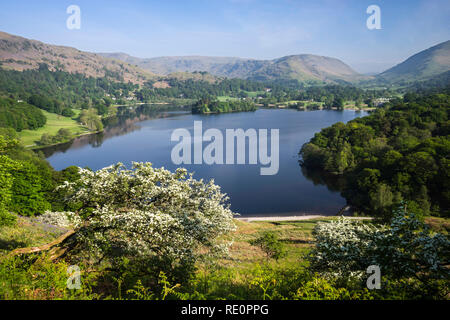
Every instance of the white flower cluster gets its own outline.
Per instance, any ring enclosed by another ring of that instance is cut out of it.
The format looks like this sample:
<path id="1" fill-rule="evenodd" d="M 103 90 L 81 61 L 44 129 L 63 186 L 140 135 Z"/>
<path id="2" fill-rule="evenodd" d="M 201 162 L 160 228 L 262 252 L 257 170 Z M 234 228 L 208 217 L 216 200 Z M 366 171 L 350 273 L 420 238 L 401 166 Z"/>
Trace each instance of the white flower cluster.
<path id="1" fill-rule="evenodd" d="M 371 237 L 381 230 L 371 224 L 366 224 L 343 217 L 338 220 L 325 223 L 318 223 L 313 233 L 316 241 L 316 248 L 311 252 L 310 259 L 312 264 L 317 270 L 326 271 L 329 275 L 342 276 L 361 276 L 369 264 L 364 261 L 362 266 L 361 257 L 367 256 L 366 254 L 371 244 Z"/>
<path id="2" fill-rule="evenodd" d="M 401 207 L 395 214 L 389 226 L 383 225 L 376 225 L 366 222 L 355 221 L 345 218 L 328 223 L 319 223 L 314 230 L 314 236 L 316 240 L 316 246 L 310 253 L 309 258 L 312 268 L 326 275 L 340 277 L 345 276 L 362 278 L 368 266 L 377 265 L 381 268 L 382 273 L 393 278 L 406 278 L 411 277 L 433 279 L 450 279 L 450 271 L 447 266 L 449 262 L 450 242 L 444 235 L 431 232 L 427 226 L 412 214 L 406 214 Z"/>
<path id="3" fill-rule="evenodd" d="M 201 254 L 223 251 L 225 243 L 219 240 L 221 236 L 235 229 L 232 212 L 226 204 L 227 197 L 220 192 L 220 188 L 211 181 L 207 183 L 196 180 L 183 169 L 179 169 L 174 173 L 164 169 L 154 169 L 150 163 L 133 163 L 133 170 L 127 170 L 121 163 L 95 172 L 80 168 L 81 181 L 73 183 L 66 183 L 59 188 L 66 191 L 70 202 L 84 204 L 77 215 L 86 217 L 80 227 L 79 237 L 91 246 L 105 254 L 110 248 L 137 257 L 145 257 L 156 255 L 171 259 L 193 260 Z"/>
<path id="4" fill-rule="evenodd" d="M 35 219 L 39 222 L 63 228 L 74 228 L 78 226 L 81 222 L 80 217 L 76 214 L 72 212 L 53 212 L 47 211 L 42 215 L 39 216 Z"/>

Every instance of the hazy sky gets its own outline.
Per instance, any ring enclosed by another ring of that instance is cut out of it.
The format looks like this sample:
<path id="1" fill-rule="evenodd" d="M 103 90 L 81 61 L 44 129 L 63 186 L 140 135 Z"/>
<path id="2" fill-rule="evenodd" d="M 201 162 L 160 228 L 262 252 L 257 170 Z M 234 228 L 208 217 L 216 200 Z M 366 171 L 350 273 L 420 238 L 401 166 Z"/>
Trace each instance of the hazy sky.
<path id="1" fill-rule="evenodd" d="M 211 56 L 230 56 L 263 59 L 271 59 L 293 54 L 310 53 L 339 58 L 360 72 L 378 72 L 398 63 L 417 52 L 439 43 L 450 39 L 450 0 L 307 0 L 193 0 L 173 1 L 129 0 L 125 1 L 105 0 L 6 1 L 0 0 L 0 30 L 6 32 L 54 44 L 72 46 L 84 51 L 99 52 L 124 52 L 140 57 L 196 55 Z M 73 4 L 81 7 L 81 30 L 70 30 L 66 28 L 67 7 Z M 367 30 L 366 21 L 369 16 L 366 12 L 367 7 L 374 4 L 381 8 L 381 30 Z"/>

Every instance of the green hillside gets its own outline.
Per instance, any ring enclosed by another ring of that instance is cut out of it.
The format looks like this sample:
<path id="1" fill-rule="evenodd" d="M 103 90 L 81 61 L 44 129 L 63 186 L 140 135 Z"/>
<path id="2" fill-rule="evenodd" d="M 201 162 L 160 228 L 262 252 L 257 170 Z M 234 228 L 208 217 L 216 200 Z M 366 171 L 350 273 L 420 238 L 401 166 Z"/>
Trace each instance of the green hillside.
<path id="1" fill-rule="evenodd" d="M 394 67 L 382 73 L 378 77 L 379 79 L 393 82 L 410 81 L 425 80 L 443 73 L 450 70 L 450 40 L 445 42 L 444 42 L 416 54 Z"/>

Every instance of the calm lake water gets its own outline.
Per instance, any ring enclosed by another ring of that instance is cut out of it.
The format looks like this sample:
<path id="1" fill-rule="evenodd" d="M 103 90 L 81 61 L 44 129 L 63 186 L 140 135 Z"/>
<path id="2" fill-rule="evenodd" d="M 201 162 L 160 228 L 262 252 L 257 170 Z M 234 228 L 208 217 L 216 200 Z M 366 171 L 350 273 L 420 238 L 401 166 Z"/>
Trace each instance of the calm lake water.
<path id="1" fill-rule="evenodd" d="M 280 129 L 280 144 L 279 173 L 273 176 L 260 176 L 260 165 L 184 165 L 182 166 L 195 173 L 194 178 L 213 179 L 230 198 L 231 210 L 244 216 L 265 215 L 273 215 L 336 214 L 346 203 L 339 193 L 313 181 L 312 177 L 306 177 L 298 163 L 298 153 L 303 144 L 313 137 L 316 132 L 337 122 L 346 122 L 357 117 L 366 116 L 365 112 L 345 111 L 322 111 L 300 112 L 295 110 L 261 109 L 255 112 L 214 115 L 193 115 L 187 112 L 158 111 L 142 107 L 137 110 L 123 109 L 120 117 L 111 120 L 103 134 L 81 137 L 68 144 L 43 150 L 54 169 L 60 170 L 72 165 L 90 168 L 96 170 L 118 162 L 130 166 L 132 161 L 141 162 L 152 162 L 154 166 L 173 170 L 178 167 L 171 162 L 171 150 L 178 142 L 171 142 L 171 133 L 178 128 L 186 128 L 193 134 L 194 121 L 203 121 L 203 132 L 209 128 L 219 128 L 225 137 L 225 129 L 248 128 L 263 129 Z"/>

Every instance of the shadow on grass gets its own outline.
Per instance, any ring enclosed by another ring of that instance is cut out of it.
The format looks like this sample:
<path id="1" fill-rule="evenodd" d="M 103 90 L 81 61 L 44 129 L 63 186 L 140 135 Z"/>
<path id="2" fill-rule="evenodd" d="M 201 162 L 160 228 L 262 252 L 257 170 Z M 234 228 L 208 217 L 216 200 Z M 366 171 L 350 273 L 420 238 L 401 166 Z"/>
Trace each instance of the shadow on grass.
<path id="1" fill-rule="evenodd" d="M 309 240 L 293 239 L 280 239 L 279 241 L 284 243 L 287 244 L 311 244 L 315 242 Z"/>
<path id="2" fill-rule="evenodd" d="M 10 251 L 19 248 L 27 247 L 27 243 L 23 242 L 24 241 L 10 240 L 6 240 L 0 239 L 0 250 L 6 250 Z"/>

